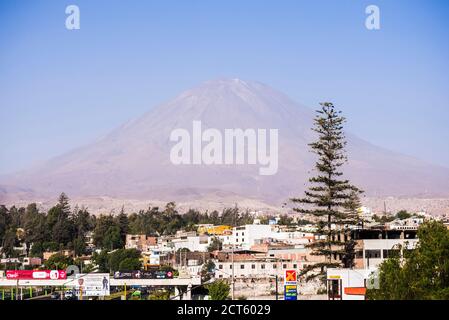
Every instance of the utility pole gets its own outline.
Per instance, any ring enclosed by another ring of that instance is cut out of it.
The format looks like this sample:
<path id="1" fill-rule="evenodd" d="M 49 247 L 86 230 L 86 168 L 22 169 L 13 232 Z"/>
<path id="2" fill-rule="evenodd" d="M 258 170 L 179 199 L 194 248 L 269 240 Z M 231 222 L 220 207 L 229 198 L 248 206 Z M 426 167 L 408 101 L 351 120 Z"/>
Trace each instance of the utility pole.
<path id="1" fill-rule="evenodd" d="M 236 222 L 236 211 L 238 210 L 234 210 L 233 229 L 233 236 L 232 251 L 231 257 L 232 261 L 231 263 L 232 267 L 232 300 L 235 300 L 235 278 L 234 273 L 235 275 L 234 268 L 234 252 L 235 238 L 234 233 L 235 235 Z M 235 204 L 235 209 L 237 209 L 237 204 Z"/>
<path id="2" fill-rule="evenodd" d="M 276 296 L 276 300 L 278 300 L 278 276 L 276 273 L 275 279 L 276 283 L 275 286 L 276 290 L 275 288 L 276 293 L 275 296 Z"/>

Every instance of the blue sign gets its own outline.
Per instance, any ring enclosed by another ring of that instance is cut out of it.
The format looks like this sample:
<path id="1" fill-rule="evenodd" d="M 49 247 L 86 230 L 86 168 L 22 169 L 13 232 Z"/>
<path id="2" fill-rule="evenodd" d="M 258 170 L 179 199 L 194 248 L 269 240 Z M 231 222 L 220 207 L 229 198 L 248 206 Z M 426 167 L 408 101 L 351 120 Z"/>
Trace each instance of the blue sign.
<path id="1" fill-rule="evenodd" d="M 295 285 L 285 285 L 284 288 L 284 300 L 297 300 L 297 286 Z"/>

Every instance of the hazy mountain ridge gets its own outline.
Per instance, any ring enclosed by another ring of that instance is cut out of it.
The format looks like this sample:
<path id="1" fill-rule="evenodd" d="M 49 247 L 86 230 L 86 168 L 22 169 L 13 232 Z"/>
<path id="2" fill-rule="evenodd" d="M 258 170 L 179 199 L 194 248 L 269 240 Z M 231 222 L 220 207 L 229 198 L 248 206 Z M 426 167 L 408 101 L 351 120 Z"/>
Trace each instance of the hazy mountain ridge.
<path id="1" fill-rule="evenodd" d="M 174 99 L 153 109 L 139 118 L 125 124 L 91 144 L 50 160 L 42 166 L 2 179 L 0 185 L 17 186 L 29 191 L 18 193 L 9 187 L 0 190 L 0 201 L 10 200 L 17 196 L 24 201 L 27 197 L 53 199 L 62 191 L 76 198 L 100 196 L 125 199 L 150 199 L 184 201 L 215 199 L 222 193 L 223 198 L 250 199 L 278 206 L 290 197 L 302 194 L 316 157 L 309 152 L 307 143 L 313 140 L 314 135 L 310 129 L 313 123 L 313 110 L 299 105 L 280 92 L 257 82 L 248 82 L 237 79 L 222 79 L 207 82 L 197 87 L 182 93 Z M 201 120 L 203 128 L 215 128 L 222 130 L 229 128 L 279 129 L 279 172 L 273 176 L 259 176 L 257 165 L 234 166 L 225 165 L 204 166 L 174 166 L 169 159 L 170 149 L 173 144 L 169 140 L 170 132 L 178 127 L 192 131 L 192 120 Z M 389 196 L 449 197 L 449 169 L 437 166 L 375 146 L 348 133 L 348 149 L 350 161 L 345 169 L 345 173 L 370 196 L 378 197 Z M 32 197 L 29 189 L 35 190 Z"/>

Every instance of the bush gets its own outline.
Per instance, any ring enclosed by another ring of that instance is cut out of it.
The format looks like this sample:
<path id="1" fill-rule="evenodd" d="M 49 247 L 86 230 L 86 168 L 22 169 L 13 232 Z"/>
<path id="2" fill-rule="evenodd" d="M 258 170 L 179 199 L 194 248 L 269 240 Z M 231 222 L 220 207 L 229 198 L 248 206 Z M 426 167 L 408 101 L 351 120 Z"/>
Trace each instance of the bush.
<path id="1" fill-rule="evenodd" d="M 169 300 L 170 298 L 170 292 L 169 292 L 165 290 L 159 290 L 154 292 L 148 296 L 148 300 Z"/>
<path id="2" fill-rule="evenodd" d="M 210 298 L 212 300 L 225 300 L 228 298 L 230 291 L 230 287 L 228 283 L 223 280 L 219 280 L 205 286 L 208 289 Z"/>

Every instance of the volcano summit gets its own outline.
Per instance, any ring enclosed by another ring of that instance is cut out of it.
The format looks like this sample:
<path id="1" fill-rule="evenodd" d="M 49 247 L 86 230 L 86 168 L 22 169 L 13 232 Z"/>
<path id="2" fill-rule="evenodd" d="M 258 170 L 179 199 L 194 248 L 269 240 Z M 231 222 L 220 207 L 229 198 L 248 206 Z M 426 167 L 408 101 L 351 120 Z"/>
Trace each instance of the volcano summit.
<path id="1" fill-rule="evenodd" d="M 102 139 L 91 144 L 50 160 L 46 164 L 2 179 L 0 185 L 9 186 L 0 193 L 0 200 L 13 198 L 17 189 L 26 190 L 31 200 L 42 198 L 55 198 L 62 190 L 73 197 L 103 196 L 133 199 L 154 199 L 180 201 L 188 199 L 206 199 L 210 196 L 242 197 L 259 200 L 277 205 L 303 192 L 308 178 L 314 167 L 315 155 L 309 152 L 308 143 L 314 139 L 312 128 L 314 114 L 313 110 L 296 103 L 285 95 L 261 83 L 244 81 L 237 79 L 221 79 L 207 82 L 183 93 L 167 103 L 157 106 L 143 116 L 116 129 Z M 344 169 L 345 175 L 355 184 L 366 191 L 367 196 L 438 196 L 445 197 L 449 195 L 449 169 L 426 163 L 420 160 L 375 146 L 347 132 L 349 162 Z M 214 129 L 223 132 L 228 128 L 254 129 L 278 129 L 278 169 L 275 175 L 259 175 L 259 166 L 218 164 L 193 166 L 174 165 L 169 159 L 173 143 L 170 139 L 171 133 L 178 128 L 191 128 L 194 121 L 201 121 L 203 130 Z"/>

